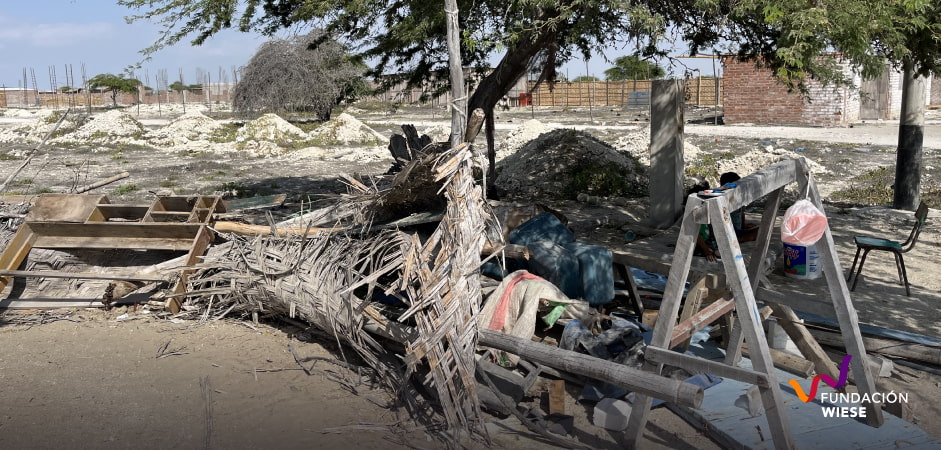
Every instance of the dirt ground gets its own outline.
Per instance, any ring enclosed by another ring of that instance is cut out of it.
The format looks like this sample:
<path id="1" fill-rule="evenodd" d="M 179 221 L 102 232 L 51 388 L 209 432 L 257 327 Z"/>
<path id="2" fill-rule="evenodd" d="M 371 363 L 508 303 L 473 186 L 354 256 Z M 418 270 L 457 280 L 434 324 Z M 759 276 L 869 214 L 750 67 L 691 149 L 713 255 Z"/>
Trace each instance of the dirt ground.
<path id="1" fill-rule="evenodd" d="M 439 447 L 426 433 L 387 408 L 388 394 L 370 388 L 369 380 L 327 361 L 339 358 L 334 342 L 283 323 L 254 325 L 232 321 L 197 327 L 191 322 L 174 323 L 140 311 L 117 309 L 112 311 L 78 310 L 53 312 L 11 311 L 0 316 L 0 448 L 43 448 L 58 445 L 94 448 L 234 447 L 238 448 Z M 45 147 L 20 176 L 15 193 L 63 192 L 127 170 L 130 178 L 97 190 L 116 202 L 145 202 L 158 191 L 255 194 L 289 193 L 290 203 L 272 213 L 279 218 L 291 214 L 328 194 L 346 191 L 336 175 L 343 173 L 379 178 L 392 160 L 353 161 L 338 157 L 250 156 L 243 153 L 205 150 L 165 151 L 135 144 L 77 145 Z M 710 108 L 688 112 L 687 139 L 716 160 L 740 155 L 769 144 L 820 163 L 831 172 L 814 176 L 824 197 L 848 187 L 853 178 L 880 167 L 893 167 L 897 123 L 870 123 L 835 129 L 712 125 Z M 941 214 L 934 208 L 918 244 L 905 258 L 913 294 L 907 298 L 888 255 L 872 255 L 853 297 L 861 322 L 941 338 L 941 279 L 937 254 L 941 243 Z M 569 215 L 570 221 L 584 224 L 578 239 L 605 244 L 614 250 L 672 255 L 670 235 L 645 236 L 628 243 L 622 236 L 646 217 L 647 200 L 597 205 L 554 199 L 545 202 Z M 497 121 L 497 142 L 525 121 L 533 118 L 556 127 L 583 129 L 609 144 L 647 124 L 644 112 L 607 109 L 581 110 L 516 108 L 501 113 Z M 832 201 L 826 208 L 842 266 L 848 268 L 854 253 L 853 235 L 903 236 L 911 227 L 911 213 Z M 879 379 L 879 391 L 912 392 L 914 423 L 941 438 L 941 406 L 932 400 L 941 395 L 941 376 L 899 366 L 892 377 Z M 646 435 L 649 448 L 719 448 L 716 444 L 664 408 L 653 411 Z M 420 129 L 449 122 L 441 110 L 418 108 L 392 112 L 379 108 L 362 108 L 353 115 L 387 137 L 403 123 L 413 123 Z M 623 435 L 590 425 L 591 408 L 574 403 L 577 390 L 570 386 L 569 408 L 577 412 L 578 440 L 593 448 L 623 447 Z M 925 179 L 936 184 L 941 177 L 941 124 L 930 114 L 925 136 Z M 498 447 L 544 448 L 546 443 L 519 428 L 512 418 L 502 420 L 514 432 L 493 434 Z M 776 271 L 769 278 L 778 289 L 823 297 L 827 289 L 823 280 L 793 280 Z M 0 143 L 0 179 L 17 167 L 35 143 Z M 309 376 L 299 369 L 289 345 L 303 358 L 320 357 Z M 150 130 L 164 125 L 170 117 L 144 114 L 136 117 Z M 19 127 L 27 120 L 2 117 L 0 127 Z M 751 209 L 747 218 L 755 223 L 761 211 Z M 338 154 L 357 150 L 354 145 L 338 149 Z M 350 387 L 334 379 L 356 380 Z M 263 215 L 250 218 L 264 224 Z"/>

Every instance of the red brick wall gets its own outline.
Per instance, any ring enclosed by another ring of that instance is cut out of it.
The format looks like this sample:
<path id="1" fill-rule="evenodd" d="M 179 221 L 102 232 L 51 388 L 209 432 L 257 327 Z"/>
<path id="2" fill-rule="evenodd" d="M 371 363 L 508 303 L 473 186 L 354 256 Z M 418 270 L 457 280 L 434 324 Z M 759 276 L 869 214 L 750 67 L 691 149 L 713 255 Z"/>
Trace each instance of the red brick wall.
<path id="1" fill-rule="evenodd" d="M 728 124 L 738 124 L 747 123 L 758 124 L 832 126 L 844 126 L 859 119 L 859 97 L 849 88 L 836 88 L 813 83 L 809 88 L 809 101 L 804 99 L 799 93 L 788 93 L 785 87 L 773 78 L 770 71 L 765 69 L 756 69 L 753 62 L 741 62 L 731 58 L 724 58 L 723 88 L 724 122 Z"/>

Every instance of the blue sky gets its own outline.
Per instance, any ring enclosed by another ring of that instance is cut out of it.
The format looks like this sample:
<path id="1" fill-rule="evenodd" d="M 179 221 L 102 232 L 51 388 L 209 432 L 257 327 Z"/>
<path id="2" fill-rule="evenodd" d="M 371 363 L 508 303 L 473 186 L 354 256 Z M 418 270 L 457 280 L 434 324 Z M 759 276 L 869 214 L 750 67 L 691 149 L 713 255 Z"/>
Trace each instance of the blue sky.
<path id="1" fill-rule="evenodd" d="M 133 10 L 115 5 L 115 0 L 3 0 L 0 10 L 0 83 L 8 88 L 22 84 L 23 68 L 33 69 L 40 89 L 50 89 L 49 66 L 55 66 L 57 85 L 65 85 L 65 65 L 71 64 L 76 86 L 81 83 L 81 67 L 83 63 L 88 78 L 100 73 L 121 73 L 127 67 L 143 60 L 140 51 L 153 43 L 159 35 L 160 26 L 144 21 L 127 24 L 123 17 L 133 14 Z M 153 80 L 160 69 L 167 70 L 170 80 L 175 80 L 182 68 L 185 83 L 196 83 L 196 68 L 204 70 L 216 79 L 220 67 L 227 72 L 231 72 L 231 67 L 245 65 L 265 38 L 256 35 L 227 31 L 214 37 L 201 46 L 193 47 L 187 42 L 160 51 L 142 66 Z M 144 70 L 139 70 L 137 76 L 144 81 Z"/>
<path id="2" fill-rule="evenodd" d="M 41 90 L 51 89 L 50 66 L 54 66 L 57 86 L 66 86 L 65 66 L 70 64 L 76 86 L 81 84 L 82 64 L 88 77 L 103 73 L 122 73 L 125 68 L 142 61 L 143 57 L 139 52 L 153 43 L 159 36 L 160 26 L 144 21 L 127 24 L 123 17 L 134 14 L 133 10 L 116 5 L 115 0 L 3 0 L 0 13 L 0 85 L 7 87 L 22 86 L 23 69 L 32 69 Z M 228 30 L 218 34 L 199 47 L 192 47 L 187 40 L 158 52 L 137 71 L 137 78 L 152 86 L 159 70 L 166 70 L 170 81 L 178 79 L 180 69 L 187 84 L 197 83 L 197 69 L 207 72 L 217 82 L 220 68 L 231 77 L 231 68 L 245 65 L 265 38 L 257 35 Z M 575 60 L 562 67 L 561 72 L 571 78 L 586 74 L 584 60 Z M 603 71 L 610 66 L 600 55 L 590 58 L 588 72 L 603 79 Z M 712 73 L 710 60 L 685 60 L 708 75 Z M 628 52 L 613 49 L 607 53 L 610 59 Z M 151 83 L 145 77 L 145 71 L 150 75 Z"/>

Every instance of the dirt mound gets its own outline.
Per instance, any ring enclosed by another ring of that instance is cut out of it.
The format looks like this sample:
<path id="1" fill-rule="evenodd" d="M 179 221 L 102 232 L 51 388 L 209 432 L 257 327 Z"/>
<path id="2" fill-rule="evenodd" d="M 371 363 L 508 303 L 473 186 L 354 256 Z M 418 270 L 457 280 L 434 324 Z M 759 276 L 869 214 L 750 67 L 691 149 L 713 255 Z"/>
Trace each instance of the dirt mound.
<path id="1" fill-rule="evenodd" d="M 134 118 L 122 110 L 115 109 L 104 113 L 92 116 L 89 121 L 74 131 L 54 139 L 55 142 L 86 142 L 91 141 L 100 143 L 133 141 L 142 138 L 146 133 L 145 128 Z"/>
<path id="2" fill-rule="evenodd" d="M 557 129 L 544 134 L 522 146 L 517 152 L 505 158 L 498 166 L 499 171 L 495 184 L 511 196 L 518 197 L 542 196 L 574 198 L 581 193 L 603 196 L 636 196 L 646 192 L 647 181 L 643 173 L 643 169 L 636 159 L 621 153 L 610 145 L 599 140 L 586 132 L 566 129 Z"/>
<path id="3" fill-rule="evenodd" d="M 236 135 L 237 142 L 242 142 L 250 140 L 276 142 L 289 142 L 308 139 L 308 135 L 304 131 L 288 122 L 275 114 L 269 113 L 247 123 L 239 129 Z"/>
<path id="4" fill-rule="evenodd" d="M 323 124 L 310 134 L 311 139 L 322 145 L 348 145 L 352 144 L 363 145 L 375 145 L 386 144 L 388 139 L 363 123 L 351 115 L 343 113 L 338 116 Z"/>
<path id="5" fill-rule="evenodd" d="M 194 140 L 205 140 L 224 125 L 211 118 L 204 115 L 198 111 L 192 111 L 174 119 L 161 129 L 151 132 L 150 137 L 155 144 L 162 145 L 178 145 Z"/>
<path id="6" fill-rule="evenodd" d="M 499 161 L 519 151 L 524 145 L 545 133 L 552 131 L 554 128 L 535 119 L 531 119 L 524 122 L 518 127 L 508 133 L 504 140 L 500 143 L 496 152 L 496 160 Z"/>
<path id="7" fill-rule="evenodd" d="M 451 129 L 451 125 L 438 124 L 427 128 L 421 133 L 431 138 L 433 142 L 448 142 L 450 137 Z"/>
<path id="8" fill-rule="evenodd" d="M 617 150 L 633 157 L 646 167 L 650 167 L 650 154 L 649 150 L 650 140 L 650 130 L 648 126 L 644 126 L 638 130 L 623 136 L 615 141 L 614 146 Z M 694 161 L 701 156 L 701 152 L 698 146 L 685 141 L 683 151 L 684 161 L 689 162 Z"/>

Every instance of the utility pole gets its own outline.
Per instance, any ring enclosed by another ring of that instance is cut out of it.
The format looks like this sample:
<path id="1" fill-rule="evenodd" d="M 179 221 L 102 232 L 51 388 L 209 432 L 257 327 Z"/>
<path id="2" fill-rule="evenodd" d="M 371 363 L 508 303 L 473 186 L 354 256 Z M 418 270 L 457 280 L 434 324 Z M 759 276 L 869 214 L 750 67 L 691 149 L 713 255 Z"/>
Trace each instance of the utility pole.
<path id="1" fill-rule="evenodd" d="M 901 110 L 897 154 L 895 185 L 893 203 L 895 209 L 916 210 L 920 200 L 920 183 L 922 168 L 925 113 L 926 83 L 925 77 L 918 75 L 913 63 L 910 59 L 906 59 L 903 64 L 903 77 Z"/>

